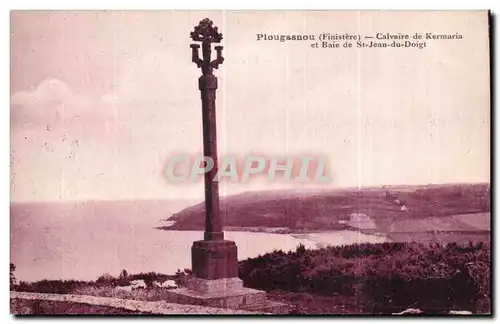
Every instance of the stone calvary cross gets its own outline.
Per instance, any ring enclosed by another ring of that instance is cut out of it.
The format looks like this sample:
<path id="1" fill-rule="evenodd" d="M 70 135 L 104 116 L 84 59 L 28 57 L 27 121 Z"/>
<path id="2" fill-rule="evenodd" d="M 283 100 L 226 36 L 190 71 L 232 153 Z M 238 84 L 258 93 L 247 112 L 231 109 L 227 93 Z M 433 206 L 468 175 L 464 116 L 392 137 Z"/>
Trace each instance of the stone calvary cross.
<path id="1" fill-rule="evenodd" d="M 215 102 L 217 85 L 217 79 L 213 74 L 213 68 L 217 69 L 224 60 L 222 56 L 222 46 L 215 46 L 217 54 L 216 60 L 211 60 L 211 43 L 221 43 L 222 34 L 218 32 L 218 28 L 214 26 L 212 21 L 207 18 L 201 21 L 191 33 L 191 38 L 195 41 L 201 42 L 203 60 L 199 58 L 199 44 L 192 44 L 192 61 L 203 71 L 198 81 L 202 104 L 203 140 L 204 155 L 213 159 L 215 165 L 210 171 L 205 173 L 204 181 L 205 185 L 205 204 L 206 214 L 204 240 L 194 242 L 192 249 L 192 267 L 193 273 L 197 278 L 208 279 L 216 279 L 237 277 L 237 248 L 235 242 L 224 240 L 223 226 L 219 208 L 219 199 L 218 180 L 214 177 L 217 173 L 217 147 Z"/>
<path id="2" fill-rule="evenodd" d="M 222 46 L 216 46 L 217 56 L 215 60 L 211 60 L 211 43 L 221 43 L 222 34 L 218 32 L 218 28 L 214 26 L 212 21 L 207 18 L 200 21 L 191 33 L 192 41 L 201 42 L 202 52 L 202 59 L 199 58 L 199 44 L 192 44 L 192 60 L 201 70 L 202 74 L 199 78 L 198 85 L 201 93 L 202 109 L 204 156 L 212 157 L 215 166 L 209 171 L 205 173 L 205 201 L 206 213 L 204 239 L 194 242 L 191 249 L 193 277 L 187 280 L 186 287 L 167 291 L 168 300 L 174 303 L 204 305 L 213 307 L 268 311 L 272 307 L 279 308 L 284 305 L 267 299 L 266 292 L 244 287 L 242 280 L 238 278 L 238 269 L 237 248 L 235 242 L 224 239 L 223 224 L 219 209 L 219 203 L 218 182 L 215 176 L 217 172 L 217 149 L 216 126 L 215 97 L 217 86 L 217 79 L 213 74 L 213 69 L 217 69 L 224 60 L 222 56 Z"/>

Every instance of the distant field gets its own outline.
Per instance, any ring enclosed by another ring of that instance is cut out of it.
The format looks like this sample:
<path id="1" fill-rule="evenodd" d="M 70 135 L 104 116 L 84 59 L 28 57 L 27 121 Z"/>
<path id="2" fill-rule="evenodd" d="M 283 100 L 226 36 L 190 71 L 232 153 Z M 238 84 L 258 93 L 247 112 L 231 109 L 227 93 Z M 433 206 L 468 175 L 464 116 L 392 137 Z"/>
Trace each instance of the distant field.
<path id="1" fill-rule="evenodd" d="M 489 212 L 487 213 L 463 214 L 459 215 L 455 215 L 452 217 L 456 220 L 469 225 L 474 228 L 478 230 L 485 230 L 489 231 L 491 222 L 490 218 L 490 214 Z"/>
<path id="2" fill-rule="evenodd" d="M 404 232 L 449 231 L 460 232 L 481 230 L 489 232 L 490 184 L 450 184 L 444 185 L 414 186 L 356 189 L 345 189 L 318 191 L 276 191 L 252 192 L 221 198 L 221 212 L 227 227 L 260 227 L 289 228 L 292 232 L 342 230 L 350 228 L 347 224 L 339 224 L 339 220 L 348 220 L 351 213 L 362 213 L 368 215 L 376 224 L 375 232 L 383 233 Z M 175 225 L 161 229 L 189 230 L 204 230 L 204 203 L 186 208 L 169 219 L 176 221 Z M 403 204 L 408 211 L 400 211 Z"/>
<path id="3" fill-rule="evenodd" d="M 438 231 L 454 231 L 459 232 L 468 231 L 489 230 L 489 213 L 472 213 L 473 214 L 443 216 L 437 217 L 429 217 L 421 219 L 415 219 L 407 218 L 394 220 L 387 228 L 387 232 L 415 232 Z"/>
<path id="4" fill-rule="evenodd" d="M 491 236 L 489 231 L 465 231 L 461 232 L 457 231 L 452 231 L 434 232 L 428 231 L 430 232 L 409 232 L 389 233 L 387 234 L 388 238 L 394 241 L 399 242 L 420 242 L 443 243 L 450 243 L 455 242 L 461 244 L 471 242 L 477 243 L 478 242 L 490 242 Z"/>

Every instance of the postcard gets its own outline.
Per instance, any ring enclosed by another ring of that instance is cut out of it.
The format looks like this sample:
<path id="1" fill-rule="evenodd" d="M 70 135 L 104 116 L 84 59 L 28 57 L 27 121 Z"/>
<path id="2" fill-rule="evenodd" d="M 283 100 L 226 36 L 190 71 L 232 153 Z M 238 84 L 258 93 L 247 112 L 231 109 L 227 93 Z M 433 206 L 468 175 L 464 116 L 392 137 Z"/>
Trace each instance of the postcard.
<path id="1" fill-rule="evenodd" d="M 386 315 L 491 315 L 490 143 L 491 139 L 490 12 L 484 11 L 12 11 L 10 25 L 11 206 L 10 223 L 10 308 L 14 315 L 94 314 L 107 315 Z"/>

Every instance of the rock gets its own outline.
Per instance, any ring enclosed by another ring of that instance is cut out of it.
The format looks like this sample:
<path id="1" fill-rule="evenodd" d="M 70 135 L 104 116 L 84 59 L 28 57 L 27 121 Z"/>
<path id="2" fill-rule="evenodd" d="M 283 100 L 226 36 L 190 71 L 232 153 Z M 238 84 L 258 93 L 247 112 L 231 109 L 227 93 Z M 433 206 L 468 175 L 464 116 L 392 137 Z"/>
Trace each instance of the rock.
<path id="1" fill-rule="evenodd" d="M 121 291 L 130 293 L 132 292 L 132 288 L 134 287 L 131 286 L 118 286 L 114 289 L 117 291 Z"/>
<path id="2" fill-rule="evenodd" d="M 473 313 L 469 311 L 460 311 L 450 310 L 449 314 L 452 315 L 472 315 Z"/>
<path id="3" fill-rule="evenodd" d="M 135 280 L 131 282 L 130 287 L 131 285 L 133 289 L 137 289 L 141 288 L 146 289 L 147 287 L 146 282 L 145 284 L 144 280 Z"/>
<path id="4" fill-rule="evenodd" d="M 165 280 L 167 281 L 163 282 L 162 287 L 167 288 L 178 288 L 178 286 L 174 280 Z"/>
<path id="5" fill-rule="evenodd" d="M 174 280 L 167 280 L 163 282 L 153 282 L 153 285 L 159 288 L 163 288 L 172 289 L 178 288 L 178 286 Z"/>
<path id="6" fill-rule="evenodd" d="M 398 313 L 392 313 L 392 315 L 398 315 L 415 314 L 421 314 L 423 313 L 422 310 L 418 309 L 410 308 Z"/>

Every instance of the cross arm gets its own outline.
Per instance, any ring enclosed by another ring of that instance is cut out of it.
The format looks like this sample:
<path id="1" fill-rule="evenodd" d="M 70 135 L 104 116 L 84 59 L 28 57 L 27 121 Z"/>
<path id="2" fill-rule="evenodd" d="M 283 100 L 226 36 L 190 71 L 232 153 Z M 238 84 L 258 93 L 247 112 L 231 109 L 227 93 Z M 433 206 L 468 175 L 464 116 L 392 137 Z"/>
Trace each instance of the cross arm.
<path id="1" fill-rule="evenodd" d="M 222 54 L 223 46 L 215 46 L 214 48 L 217 52 L 217 56 L 215 60 L 214 60 L 210 63 L 212 68 L 218 69 L 218 66 L 224 62 L 224 57 L 223 59 Z"/>
<path id="2" fill-rule="evenodd" d="M 200 45 L 198 44 L 191 44 L 190 46 L 192 50 L 192 62 L 196 63 L 197 67 L 199 68 L 202 66 L 203 62 L 204 61 L 199 58 L 199 51 Z"/>

